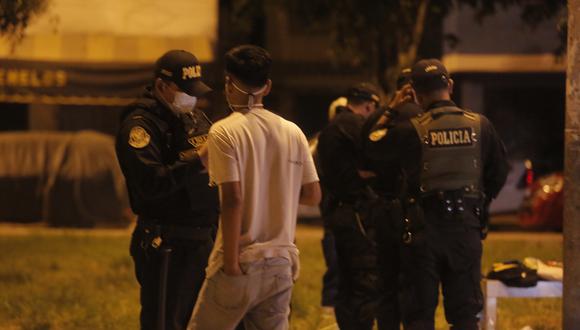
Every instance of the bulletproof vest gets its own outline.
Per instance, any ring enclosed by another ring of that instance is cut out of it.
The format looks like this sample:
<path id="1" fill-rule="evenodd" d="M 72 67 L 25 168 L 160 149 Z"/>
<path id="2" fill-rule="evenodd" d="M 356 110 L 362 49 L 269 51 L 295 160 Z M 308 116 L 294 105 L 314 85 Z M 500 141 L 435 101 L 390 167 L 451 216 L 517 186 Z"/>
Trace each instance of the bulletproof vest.
<path id="1" fill-rule="evenodd" d="M 453 106 L 447 106 L 434 109 L 418 117 L 410 119 L 422 143 L 422 168 L 420 180 L 420 189 L 423 194 L 438 191 L 446 191 L 464 189 L 467 193 L 471 192 L 477 194 L 481 188 L 481 178 L 482 172 L 480 131 L 481 133 L 480 116 Z"/>

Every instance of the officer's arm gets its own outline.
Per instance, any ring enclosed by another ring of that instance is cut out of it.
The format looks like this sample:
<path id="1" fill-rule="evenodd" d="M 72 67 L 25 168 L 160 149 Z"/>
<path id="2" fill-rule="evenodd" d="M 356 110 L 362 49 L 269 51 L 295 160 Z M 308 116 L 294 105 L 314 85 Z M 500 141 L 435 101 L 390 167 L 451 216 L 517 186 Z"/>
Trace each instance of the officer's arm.
<path id="1" fill-rule="evenodd" d="M 200 154 L 201 148 L 199 151 L 193 148 L 186 150 L 179 153 L 179 162 L 173 167 L 181 166 L 186 164 L 190 164 L 200 166 L 205 166 L 203 162 L 202 155 Z"/>
<path id="2" fill-rule="evenodd" d="M 402 156 L 406 154 L 405 149 L 410 148 L 413 144 L 409 142 L 414 140 L 416 134 L 405 126 L 404 128 L 401 121 L 397 126 L 395 122 L 390 121 L 379 125 L 375 125 L 364 137 L 362 135 L 364 155 L 369 169 L 379 172 L 382 176 L 389 175 L 397 176 Z M 406 126 L 410 127 L 410 123 Z"/>
<path id="3" fill-rule="evenodd" d="M 386 120 L 389 118 L 391 109 L 386 107 L 383 107 L 378 109 L 373 113 L 369 116 L 363 125 L 361 130 L 359 139 L 361 144 L 360 148 L 361 150 L 361 171 L 359 171 L 359 175 L 363 178 L 374 177 L 375 173 L 371 171 L 371 165 L 372 161 L 368 157 L 367 148 L 368 138 L 371 133 L 378 127 L 382 127 Z"/>
<path id="4" fill-rule="evenodd" d="M 204 132 L 208 132 L 212 123 L 203 111 L 197 109 L 189 113 L 183 114 L 181 118 L 187 131 Z M 205 143 L 196 143 L 197 147 L 196 147 L 180 152 L 179 157 L 181 162 L 187 163 L 200 167 L 198 169 L 207 168 L 207 148 L 205 148 Z"/>
<path id="5" fill-rule="evenodd" d="M 120 140 L 119 146 L 122 150 L 119 156 L 120 160 L 128 171 L 127 175 L 133 178 L 129 181 L 136 186 L 137 190 L 145 200 L 151 200 L 162 198 L 167 195 L 171 194 L 184 186 L 186 182 L 185 178 L 193 173 L 196 166 L 181 162 L 170 164 L 164 164 L 163 159 L 161 154 L 163 139 L 158 129 L 141 120 L 137 120 L 127 124 L 122 128 L 119 136 Z"/>
<path id="6" fill-rule="evenodd" d="M 388 116 L 390 109 L 386 107 L 381 107 L 371 114 L 365 121 L 362 127 L 361 132 L 361 138 L 365 138 L 368 136 L 375 126 L 380 119 L 385 116 Z"/>
<path id="7" fill-rule="evenodd" d="M 483 179 L 484 181 L 484 187 L 487 198 L 490 200 L 496 197 L 505 183 L 509 169 L 509 165 L 507 161 L 506 150 L 504 145 L 492 124 L 484 117 L 482 117 L 482 135 L 483 140 L 482 147 L 482 153 L 484 165 Z"/>

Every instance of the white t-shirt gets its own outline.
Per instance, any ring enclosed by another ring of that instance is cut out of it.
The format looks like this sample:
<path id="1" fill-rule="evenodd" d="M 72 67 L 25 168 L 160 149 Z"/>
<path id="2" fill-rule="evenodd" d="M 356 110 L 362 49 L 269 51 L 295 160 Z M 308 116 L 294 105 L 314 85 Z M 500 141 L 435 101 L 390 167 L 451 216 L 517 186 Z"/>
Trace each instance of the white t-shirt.
<path id="1" fill-rule="evenodd" d="M 301 185 L 318 181 L 318 177 L 305 135 L 297 125 L 265 109 L 254 109 L 245 114 L 235 112 L 226 118 L 217 122 L 211 128 L 207 140 L 210 183 L 219 185 L 228 182 L 240 182 L 243 204 L 240 244 L 240 263 L 256 261 L 263 258 L 278 257 L 289 258 L 298 269 L 298 250 L 294 244 L 297 213 Z M 209 260 L 207 275 L 209 276 L 223 266 L 223 242 L 220 219 L 220 226 L 215 245 Z"/>

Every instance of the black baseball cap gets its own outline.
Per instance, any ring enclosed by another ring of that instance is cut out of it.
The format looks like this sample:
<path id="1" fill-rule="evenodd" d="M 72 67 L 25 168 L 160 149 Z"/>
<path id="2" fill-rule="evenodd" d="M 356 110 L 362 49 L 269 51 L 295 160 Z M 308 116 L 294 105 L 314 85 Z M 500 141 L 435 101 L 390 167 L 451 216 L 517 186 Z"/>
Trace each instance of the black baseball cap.
<path id="1" fill-rule="evenodd" d="M 155 68 L 155 76 L 165 80 L 174 82 L 182 91 L 193 96 L 200 97 L 211 91 L 211 89 L 201 81 L 202 73 L 201 66 L 197 58 L 192 54 L 184 50 L 170 50 L 163 55 L 156 61 Z"/>
<path id="2" fill-rule="evenodd" d="M 352 86 L 347 90 L 344 96 L 348 99 L 355 98 L 363 99 L 380 103 L 381 98 L 380 93 L 377 87 L 370 83 L 363 82 Z"/>
<path id="3" fill-rule="evenodd" d="M 443 64 L 437 59 L 426 59 L 418 61 L 412 68 L 411 75 L 411 83 L 414 89 L 419 92 L 428 92 L 433 91 L 447 87 L 449 82 L 449 75 L 447 70 Z"/>
<path id="4" fill-rule="evenodd" d="M 403 68 L 399 74 L 399 75 L 396 82 L 397 90 L 399 90 L 405 85 L 411 82 L 411 75 L 412 69 L 409 67 L 406 68 Z"/>

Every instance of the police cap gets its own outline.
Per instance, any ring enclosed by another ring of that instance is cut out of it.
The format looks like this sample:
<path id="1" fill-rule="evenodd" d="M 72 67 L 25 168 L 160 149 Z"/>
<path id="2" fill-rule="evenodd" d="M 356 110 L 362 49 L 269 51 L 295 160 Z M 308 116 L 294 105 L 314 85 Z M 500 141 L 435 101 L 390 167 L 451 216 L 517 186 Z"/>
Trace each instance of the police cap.
<path id="1" fill-rule="evenodd" d="M 405 85 L 411 82 L 411 75 L 412 69 L 409 67 L 402 69 L 397 79 L 396 86 L 397 84 L 397 90 L 399 90 Z"/>
<path id="2" fill-rule="evenodd" d="M 444 65 L 437 59 L 425 59 L 419 61 L 412 67 L 411 74 L 411 83 L 414 89 L 419 92 L 429 92 L 448 87 L 449 77 L 448 72 Z"/>
<path id="3" fill-rule="evenodd" d="M 155 70 L 155 76 L 165 80 L 174 82 L 182 91 L 190 95 L 198 97 L 202 96 L 212 90 L 201 81 L 202 74 L 201 71 L 201 66 L 197 58 L 192 54 L 184 50 L 170 50 L 163 55 L 156 61 Z"/>
<path id="4" fill-rule="evenodd" d="M 379 103 L 380 103 L 380 93 L 377 87 L 370 83 L 363 82 L 365 83 L 360 83 L 350 87 L 346 92 L 345 97 L 350 101 L 354 99 L 373 101 Z"/>

